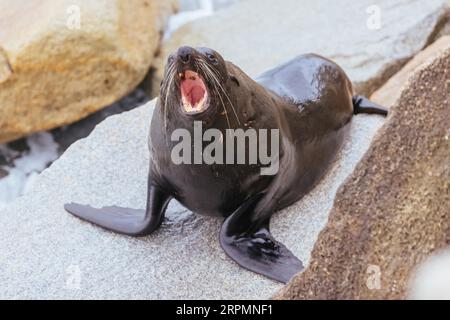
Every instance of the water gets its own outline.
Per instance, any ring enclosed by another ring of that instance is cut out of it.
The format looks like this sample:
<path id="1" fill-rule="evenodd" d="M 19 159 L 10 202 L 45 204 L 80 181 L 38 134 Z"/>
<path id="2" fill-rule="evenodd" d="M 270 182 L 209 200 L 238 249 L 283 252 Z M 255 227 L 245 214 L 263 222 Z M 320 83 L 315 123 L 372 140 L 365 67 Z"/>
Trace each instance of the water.
<path id="1" fill-rule="evenodd" d="M 239 1 L 243 1 L 241 0 L 180 0 L 180 12 L 197 10 L 205 7 L 206 6 L 210 6 L 215 10 L 219 10 Z"/>
<path id="2" fill-rule="evenodd" d="M 243 0 L 180 0 L 180 12 L 169 19 L 169 24 L 164 36 L 164 40 L 167 40 L 173 33 L 175 31 L 182 26 L 187 23 L 201 18 L 213 15 L 216 11 L 224 8 L 232 4 Z"/>
<path id="3" fill-rule="evenodd" d="M 32 135 L 23 140 L 7 145 L 0 145 L 0 153 L 4 163 L 0 168 L 3 172 L 4 176 L 0 181 L 0 209 L 6 205 L 10 201 L 18 197 L 26 192 L 40 172 L 44 170 L 54 161 L 59 157 L 58 146 L 49 132 L 43 132 Z"/>

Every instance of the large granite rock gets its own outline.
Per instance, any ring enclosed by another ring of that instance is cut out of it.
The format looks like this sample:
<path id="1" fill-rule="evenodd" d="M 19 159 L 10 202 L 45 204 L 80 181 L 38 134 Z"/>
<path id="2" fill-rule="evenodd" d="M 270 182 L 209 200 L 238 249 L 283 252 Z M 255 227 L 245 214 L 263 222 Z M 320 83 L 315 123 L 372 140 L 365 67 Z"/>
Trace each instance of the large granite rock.
<path id="1" fill-rule="evenodd" d="M 410 61 L 396 74 L 371 96 L 371 100 L 387 107 L 392 106 L 400 96 L 404 87 L 408 82 L 409 78 L 412 76 L 422 67 L 438 57 L 446 50 L 450 48 L 450 36 L 444 36 L 429 46 L 419 53 Z"/>
<path id="2" fill-rule="evenodd" d="M 131 91 L 145 77 L 160 43 L 160 35 L 168 15 L 173 11 L 175 1 L 137 0 L 101 0 L 97 1 L 77 0 L 46 0 L 38 1 L 20 0 L 16 1 L 0 0 L 0 142 L 12 140 L 32 132 L 49 129 L 76 121 L 99 109 L 112 103 Z"/>
<path id="3" fill-rule="evenodd" d="M 144 106 L 118 116 L 110 117 L 99 125 L 87 139 L 77 142 L 57 161 L 37 179 L 27 194 L 0 211 L 0 281 L 1 285 L 0 298 L 42 299 L 63 298 L 90 299 L 132 299 L 206 299 L 250 299 L 269 298 L 281 288 L 280 284 L 242 269 L 225 255 L 219 245 L 218 234 L 222 220 L 194 215 L 176 203 L 170 205 L 163 227 L 153 235 L 140 240 L 110 233 L 72 217 L 63 210 L 63 204 L 70 201 L 103 205 L 113 204 L 144 209 L 148 159 L 147 138 L 154 101 Z M 350 136 L 332 169 L 317 187 L 300 202 L 274 216 L 272 227 L 273 233 L 306 263 L 309 255 L 318 234 L 326 223 L 336 190 L 352 171 L 367 149 L 369 142 L 385 119 L 377 116 L 356 116 Z"/>
<path id="4" fill-rule="evenodd" d="M 450 48 L 443 54 L 418 72 L 410 81 L 397 103 L 392 107 L 390 117 L 359 165 L 338 193 L 326 227 L 321 233 L 314 249 L 309 267 L 292 281 L 277 297 L 283 299 L 393 299 L 407 298 L 409 282 L 417 265 L 438 249 L 445 247 L 450 240 Z"/>
<path id="5" fill-rule="evenodd" d="M 303 53 L 315 52 L 333 59 L 343 67 L 355 84 L 358 92 L 369 95 L 393 74 L 409 59 L 423 48 L 445 25 L 449 18 L 448 0 L 412 0 L 408 1 L 400 0 L 342 0 L 338 1 L 320 0 L 303 1 L 291 0 L 277 1 L 275 5 L 272 0 L 250 0 L 236 4 L 210 17 L 190 23 L 178 30 L 163 47 L 159 60 L 154 64 L 158 70 L 153 86 L 153 94 L 157 95 L 163 67 L 168 54 L 181 45 L 202 46 L 209 46 L 221 52 L 225 58 L 236 63 L 252 76 L 256 76 L 262 72 Z"/>

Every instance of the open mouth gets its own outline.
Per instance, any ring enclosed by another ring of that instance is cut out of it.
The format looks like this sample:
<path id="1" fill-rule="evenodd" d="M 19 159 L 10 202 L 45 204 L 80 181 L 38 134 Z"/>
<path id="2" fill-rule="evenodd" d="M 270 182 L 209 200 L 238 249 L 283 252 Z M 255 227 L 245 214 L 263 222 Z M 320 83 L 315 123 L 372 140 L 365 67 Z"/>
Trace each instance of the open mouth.
<path id="1" fill-rule="evenodd" d="M 181 91 L 182 103 L 185 113 L 198 113 L 202 112 L 207 109 L 207 101 L 208 95 L 207 88 L 203 79 L 199 74 L 191 70 L 187 70 L 179 74 L 181 81 Z"/>

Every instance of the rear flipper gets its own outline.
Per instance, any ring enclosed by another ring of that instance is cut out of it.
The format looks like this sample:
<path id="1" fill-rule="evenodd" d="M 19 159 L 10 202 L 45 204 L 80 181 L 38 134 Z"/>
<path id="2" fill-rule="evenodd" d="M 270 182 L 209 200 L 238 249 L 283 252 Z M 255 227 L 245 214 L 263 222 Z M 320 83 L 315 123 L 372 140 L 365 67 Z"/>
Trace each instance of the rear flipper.
<path id="1" fill-rule="evenodd" d="M 289 282 L 291 278 L 303 269 L 303 263 L 297 258 L 281 243 L 274 239 L 269 230 L 270 217 L 264 220 L 260 220 L 254 210 L 259 198 L 254 198 L 249 200 L 224 222 L 220 234 L 220 242 L 222 247 L 229 257 L 235 261 L 244 268 L 280 282 L 285 283 Z"/>
<path id="2" fill-rule="evenodd" d="M 372 102 L 366 98 L 358 95 L 353 97 L 354 113 L 355 114 L 376 114 L 386 116 L 388 115 L 388 109 L 384 107 Z"/>
<path id="3" fill-rule="evenodd" d="M 72 203 L 65 205 L 65 210 L 77 217 L 81 219 L 92 223 L 105 229 L 122 234 L 132 236 L 139 237 L 148 235 L 158 229 L 162 223 L 167 206 L 171 198 L 158 187 L 149 182 L 148 191 L 147 207 L 146 211 L 116 207 L 106 207 L 101 209 L 97 209 L 87 206 Z"/>

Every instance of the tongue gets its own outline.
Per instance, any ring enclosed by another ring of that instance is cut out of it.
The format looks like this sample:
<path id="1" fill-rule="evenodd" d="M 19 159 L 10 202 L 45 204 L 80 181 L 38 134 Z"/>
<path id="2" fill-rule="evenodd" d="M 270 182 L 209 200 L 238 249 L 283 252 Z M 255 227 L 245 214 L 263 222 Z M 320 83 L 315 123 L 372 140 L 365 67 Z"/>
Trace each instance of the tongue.
<path id="1" fill-rule="evenodd" d="M 201 86 L 194 85 L 188 96 L 190 102 L 192 106 L 194 106 L 199 102 L 200 102 L 203 97 L 204 97 L 205 91 Z"/>
<path id="2" fill-rule="evenodd" d="M 192 107 L 193 107 L 200 102 L 206 93 L 206 89 L 204 84 L 201 78 L 196 74 L 192 72 L 186 72 L 184 81 L 182 79 L 181 85 L 182 93 L 187 100 L 188 100 Z"/>

